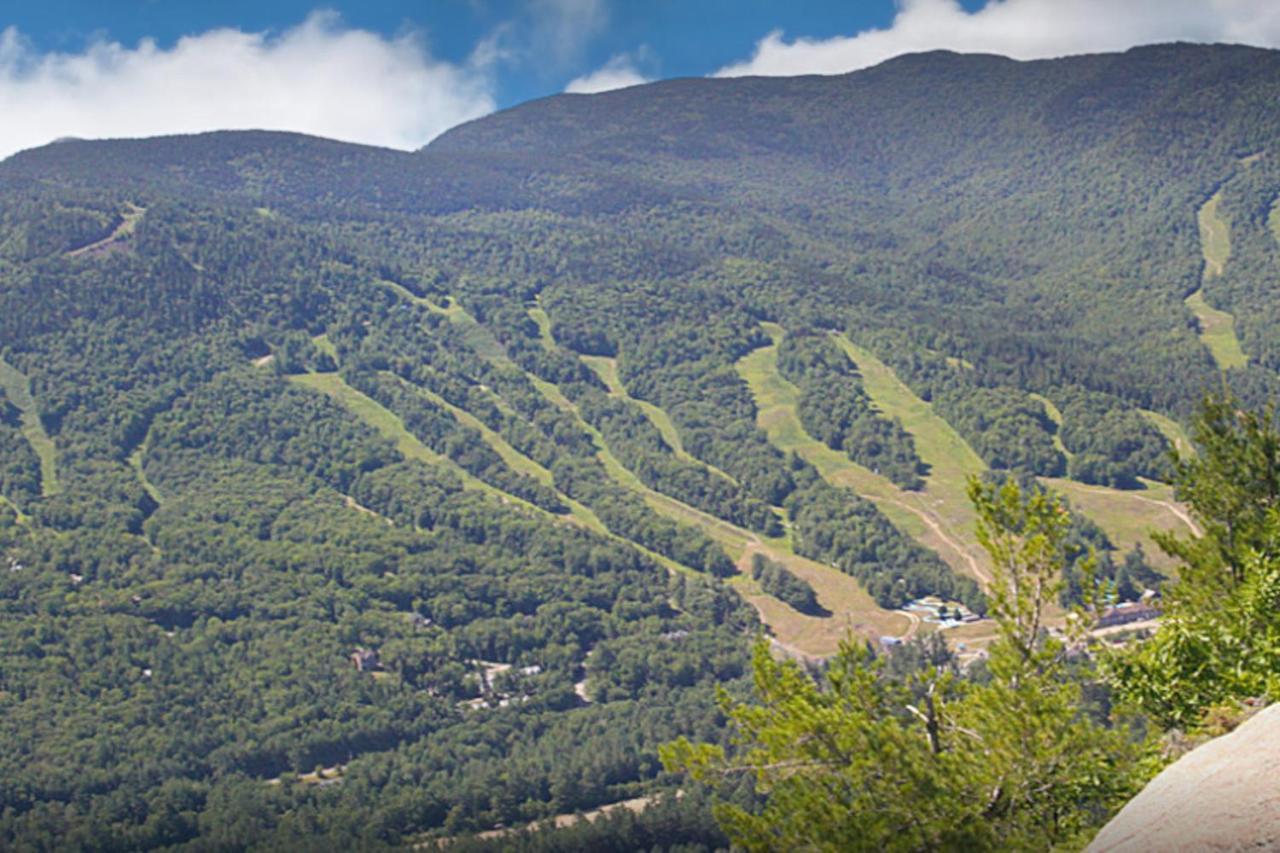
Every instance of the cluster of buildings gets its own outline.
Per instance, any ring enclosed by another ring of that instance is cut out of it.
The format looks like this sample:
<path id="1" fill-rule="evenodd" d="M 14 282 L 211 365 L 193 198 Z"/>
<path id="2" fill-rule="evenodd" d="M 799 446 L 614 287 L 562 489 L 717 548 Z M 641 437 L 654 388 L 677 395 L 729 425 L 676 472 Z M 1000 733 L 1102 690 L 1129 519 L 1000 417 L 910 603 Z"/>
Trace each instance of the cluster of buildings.
<path id="1" fill-rule="evenodd" d="M 974 613 L 959 602 L 948 603 L 936 596 L 927 596 L 910 603 L 901 609 L 919 616 L 923 621 L 937 624 L 941 630 L 981 621 L 982 617 Z"/>
<path id="2" fill-rule="evenodd" d="M 1142 600 L 1137 602 L 1124 602 L 1108 607 L 1099 618 L 1096 628 L 1105 628 L 1151 620 L 1159 617 L 1162 613 L 1151 596 L 1144 596 Z"/>

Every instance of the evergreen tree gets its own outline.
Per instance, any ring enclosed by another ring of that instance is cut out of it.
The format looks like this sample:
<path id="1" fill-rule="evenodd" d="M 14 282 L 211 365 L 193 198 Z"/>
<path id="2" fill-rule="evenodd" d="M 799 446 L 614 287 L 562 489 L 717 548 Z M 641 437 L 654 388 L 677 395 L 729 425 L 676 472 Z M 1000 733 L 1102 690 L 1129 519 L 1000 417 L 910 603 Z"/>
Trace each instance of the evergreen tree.
<path id="1" fill-rule="evenodd" d="M 1177 460 L 1177 490 L 1204 531 L 1201 537 L 1160 536 L 1160 546 L 1181 561 L 1177 582 L 1168 586 L 1163 597 L 1164 618 L 1153 640 L 1107 659 L 1111 679 L 1122 694 L 1165 728 L 1195 728 L 1213 708 L 1251 698 L 1280 699 L 1280 483 L 1280 432 L 1273 407 L 1261 412 L 1244 411 L 1228 392 L 1205 399 L 1194 424 L 1193 435 L 1200 454 Z"/>
<path id="2" fill-rule="evenodd" d="M 997 572 L 989 598 L 999 634 L 989 649 L 990 679 L 981 684 L 957 678 L 948 668 L 925 666 L 903 680 L 886 677 L 885 661 L 860 644 L 848 642 L 817 681 L 794 662 L 773 660 L 766 645 L 757 646 L 754 659 L 756 702 L 737 701 L 722 695 L 722 704 L 736 731 L 736 750 L 681 739 L 664 749 L 664 763 L 708 784 L 747 773 L 764 803 L 757 810 L 723 800 L 714 806 L 718 822 L 735 843 L 747 849 L 876 850 L 1042 848 L 1083 840 L 1123 799 L 1133 783 L 1136 752 L 1123 728 L 1110 728 L 1080 712 L 1083 691 L 1067 666 L 1066 645 L 1044 633 L 1045 610 L 1058 594 L 1071 519 L 1060 499 L 1044 491 L 1025 494 L 1013 478 L 1000 487 L 972 481 L 969 492 L 979 515 L 978 532 Z"/>

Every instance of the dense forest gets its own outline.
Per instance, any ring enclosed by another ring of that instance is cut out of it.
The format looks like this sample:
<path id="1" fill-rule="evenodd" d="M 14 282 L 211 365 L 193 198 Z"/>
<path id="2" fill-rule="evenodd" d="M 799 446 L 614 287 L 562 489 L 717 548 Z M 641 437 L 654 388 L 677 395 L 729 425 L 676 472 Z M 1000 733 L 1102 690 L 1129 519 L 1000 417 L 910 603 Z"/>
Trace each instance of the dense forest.
<path id="1" fill-rule="evenodd" d="M 810 581 L 744 543 L 813 562 L 892 610 L 928 594 L 992 613 L 991 591 L 954 569 L 890 508 L 780 446 L 741 368 L 781 328 L 775 380 L 795 389 L 799 436 L 920 502 L 932 480 L 919 437 L 877 403 L 841 339 L 873 353 L 991 468 L 990 484 L 1054 477 L 1125 491 L 1183 476 L 1154 417 L 1182 423 L 1221 374 L 1186 297 L 1232 312 L 1247 361 L 1226 374 L 1247 409 L 1280 391 L 1280 340 L 1272 295 L 1280 186 L 1273 144 L 1280 53 L 1179 45 L 1035 63 L 941 53 L 908 56 L 841 78 L 675 80 L 594 96 L 539 100 L 459 127 L 412 154 L 264 131 L 49 145 L 0 162 L 0 848 L 16 849 L 317 846 L 369 849 L 505 827 L 650 796 L 655 807 L 519 838 L 527 850 L 599 846 L 714 848 L 728 842 L 709 801 L 758 806 L 750 784 L 697 792 L 658 755 L 674 739 L 727 745 L 727 705 L 751 696 L 753 639 L 766 631 L 744 588 L 808 620 L 841 620 Z M 1167 585 L 1139 550 L 1118 547 L 1081 510 L 1071 509 L 1060 603 L 1082 604 L 1107 582 L 1123 600 Z M 1206 279 L 1195 214 L 1216 193 L 1232 246 L 1223 274 Z M 943 653 L 906 643 L 896 667 L 915 671 Z"/>

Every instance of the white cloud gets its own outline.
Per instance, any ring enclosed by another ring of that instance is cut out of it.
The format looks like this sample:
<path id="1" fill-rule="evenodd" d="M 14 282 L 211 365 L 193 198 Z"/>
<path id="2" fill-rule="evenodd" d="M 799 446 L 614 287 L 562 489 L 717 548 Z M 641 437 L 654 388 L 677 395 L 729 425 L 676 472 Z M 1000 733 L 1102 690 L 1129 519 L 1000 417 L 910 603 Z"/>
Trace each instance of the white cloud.
<path id="1" fill-rule="evenodd" d="M 570 81 L 564 91 L 568 93 L 595 93 L 618 89 L 650 82 L 650 78 L 638 71 L 636 59 L 629 54 L 619 54 L 611 58 L 604 66 Z"/>
<path id="2" fill-rule="evenodd" d="M 0 157 L 62 137 L 130 137 L 224 129 L 268 129 L 297 131 L 350 141 L 408 149 L 418 147 L 451 126 L 494 110 L 493 84 L 484 55 L 460 65 L 434 60 L 417 34 L 389 37 L 344 26 L 333 13 L 318 13 L 279 35 L 218 29 L 183 38 L 167 49 L 145 39 L 132 48 L 101 39 L 79 53 L 39 53 L 11 26 L 0 35 Z"/>
<path id="3" fill-rule="evenodd" d="M 556 67 L 564 67 L 578 60 L 588 41 L 606 28 L 610 16 L 605 0 L 533 0 L 528 13 L 534 22 L 529 37 L 528 50 L 534 53 L 540 64 L 550 64 Z"/>
<path id="4" fill-rule="evenodd" d="M 473 55 L 486 57 L 511 69 L 545 78 L 553 78 L 579 63 L 589 42 L 607 28 L 609 20 L 608 0 L 526 0 L 514 15 L 498 24 L 486 39 L 480 43 Z"/>
<path id="5" fill-rule="evenodd" d="M 870 66 L 900 54 L 935 49 L 995 53 L 1021 59 L 1121 50 L 1140 44 L 1174 41 L 1231 42 L 1273 47 L 1280 46 L 1280 3 L 1275 0 L 989 0 L 978 11 L 966 12 L 956 0 L 902 0 L 891 26 L 828 39 L 797 38 L 789 41 L 776 30 L 757 43 L 751 59 L 719 69 L 716 76 L 836 74 Z"/>

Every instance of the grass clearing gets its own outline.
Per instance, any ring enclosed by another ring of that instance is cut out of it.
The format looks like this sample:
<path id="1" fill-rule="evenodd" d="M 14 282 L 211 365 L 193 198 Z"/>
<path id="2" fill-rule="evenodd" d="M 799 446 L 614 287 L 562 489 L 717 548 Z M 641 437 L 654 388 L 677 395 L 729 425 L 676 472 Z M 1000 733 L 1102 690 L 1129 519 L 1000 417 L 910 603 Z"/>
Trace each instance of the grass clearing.
<path id="1" fill-rule="evenodd" d="M 11 501 L 3 495 L 0 495 L 0 507 L 6 507 L 12 510 L 14 514 L 17 523 L 25 525 L 29 523 L 30 517 L 26 515 L 18 505 Z"/>
<path id="2" fill-rule="evenodd" d="M 868 350 L 855 344 L 842 334 L 832 338 L 854 361 L 863 379 L 864 386 L 873 401 L 887 416 L 898 418 L 913 436 L 922 459 L 931 467 L 930 476 L 962 481 L 987 469 L 986 464 L 948 422 L 934 412 L 930 403 L 923 400 L 898 378 L 893 370 Z"/>
<path id="3" fill-rule="evenodd" d="M 330 357 L 336 365 L 338 359 L 338 354 L 335 346 L 332 342 L 327 333 L 312 337 L 312 341 L 314 346 L 322 353 Z"/>
<path id="4" fill-rule="evenodd" d="M 1196 291 L 1183 301 L 1196 317 L 1200 328 L 1200 339 L 1209 350 L 1220 369 L 1242 368 L 1246 366 L 1248 361 L 1235 332 L 1233 315 L 1210 306 L 1204 299 L 1203 288 Z"/>
<path id="5" fill-rule="evenodd" d="M 0 388 L 4 389 L 8 398 L 21 412 L 21 431 L 36 453 L 40 461 L 42 494 L 46 497 L 58 494 L 60 490 L 57 472 L 57 451 L 54 443 L 45 430 L 40 420 L 36 405 L 30 391 L 30 385 L 26 376 L 0 357 Z"/>
<path id="6" fill-rule="evenodd" d="M 1230 234 L 1230 224 L 1219 212 L 1222 194 L 1221 189 L 1201 206 L 1197 214 L 1197 219 L 1201 244 L 1205 265 L 1203 276 L 1205 280 L 1217 277 L 1223 274 L 1231 253 Z"/>
<path id="7" fill-rule="evenodd" d="M 127 462 L 134 471 L 143 488 L 157 505 L 162 504 L 163 500 L 161 493 L 148 478 L 144 469 L 145 441 L 140 445 L 129 455 Z"/>
<path id="8" fill-rule="evenodd" d="M 932 537 L 948 540 L 945 550 L 954 554 L 948 563 L 985 583 L 989 577 L 988 556 L 978 544 L 973 532 L 976 518 L 968 496 L 968 480 L 986 470 L 986 464 L 948 422 L 935 413 L 930 403 L 923 400 L 898 378 L 894 371 L 868 350 L 855 344 L 842 334 L 832 338 L 853 361 L 862 377 L 864 387 L 873 402 L 886 416 L 898 419 L 914 439 L 918 455 L 928 467 L 924 488 L 918 492 L 901 492 L 902 498 L 911 502 L 941 529 Z"/>
<path id="9" fill-rule="evenodd" d="M 510 359 L 506 351 L 489 330 L 477 322 L 473 316 L 451 299 L 452 310 L 447 311 L 450 320 L 462 330 L 464 339 L 470 348 L 487 361 L 496 366 L 520 370 Z"/>
<path id="10" fill-rule="evenodd" d="M 1151 410 L 1139 410 L 1141 414 L 1161 432 L 1179 454 L 1183 456 L 1195 455 L 1194 445 L 1181 424 L 1162 414 Z"/>
<path id="11" fill-rule="evenodd" d="M 973 528 L 973 513 L 964 489 L 969 475 L 980 473 L 986 466 L 952 428 L 904 386 L 887 366 L 851 343 L 842 342 L 862 373 L 867 391 L 886 414 L 899 417 L 915 438 L 919 454 L 931 468 L 924 495 L 939 497 L 938 513 L 950 512 L 952 524 L 966 533 Z M 1144 490 L 1129 491 L 1083 484 L 1063 478 L 1040 478 L 1042 482 L 1067 496 L 1073 507 L 1097 523 L 1123 552 L 1140 543 L 1156 567 L 1167 570 L 1169 562 L 1150 537 L 1152 530 L 1186 532 L 1197 530 L 1183 507 L 1175 502 L 1171 485 L 1144 480 Z M 1174 442 L 1191 446 L 1183 430 L 1174 422 L 1153 412 L 1155 424 Z M 1044 397 L 1032 395 L 1045 405 L 1049 416 L 1057 425 L 1062 423 L 1061 411 Z M 974 539 L 968 540 L 973 552 L 982 554 Z"/>
<path id="12" fill-rule="evenodd" d="M 106 237 L 65 253 L 69 257 L 79 257 L 89 255 L 104 249 L 115 243 L 130 238 L 147 209 L 129 202 L 120 222 Z"/>
<path id="13" fill-rule="evenodd" d="M 423 306 L 436 313 L 448 316 L 454 316 L 463 310 L 453 297 L 449 296 L 445 305 L 440 305 L 426 298 L 418 296 L 398 283 L 383 279 L 377 283 L 389 289 L 405 300 L 417 305 Z"/>
<path id="14" fill-rule="evenodd" d="M 797 412 L 800 390 L 781 376 L 777 367 L 778 344 L 785 333 L 777 324 L 761 324 L 775 343 L 743 356 L 736 369 L 749 386 L 757 404 L 757 422 L 777 449 L 801 455 L 832 485 L 848 487 L 873 502 L 901 530 L 935 552 L 956 572 L 973 576 L 985 583 L 989 578 L 984 553 L 972 544 L 972 511 L 964 488 L 968 471 L 981 468 L 981 461 L 924 402 L 904 387 L 885 365 L 846 341 L 864 377 L 865 386 L 875 402 L 887 413 L 898 416 L 909 431 L 915 426 L 918 452 L 933 466 L 923 492 L 908 492 L 811 437 L 802 427 Z"/>
<path id="15" fill-rule="evenodd" d="M 385 437 L 395 441 L 398 450 L 407 458 L 416 459 L 431 465 L 452 465 L 448 459 L 428 448 L 409 432 L 399 417 L 371 398 L 347 384 L 338 373 L 309 373 L 287 376 L 289 382 L 327 394 L 362 421 Z"/>
<path id="16" fill-rule="evenodd" d="M 538 326 L 541 343 L 548 350 L 553 350 L 556 345 L 549 316 L 539 303 L 535 304 L 527 309 L 528 314 Z"/>
<path id="17" fill-rule="evenodd" d="M 1247 364 L 1247 357 L 1241 347 L 1234 328 L 1234 318 L 1230 313 L 1217 309 L 1206 303 L 1203 286 L 1183 300 L 1199 322 L 1201 340 L 1210 351 L 1220 369 L 1241 368 Z M 1219 213 L 1222 191 L 1220 190 L 1199 208 L 1197 216 L 1204 266 L 1202 280 L 1206 283 L 1223 274 L 1231 254 L 1230 223 Z"/>
<path id="18" fill-rule="evenodd" d="M 1062 478 L 1040 478 L 1041 482 L 1066 496 L 1074 509 L 1080 511 L 1100 526 L 1122 554 L 1140 543 L 1150 563 L 1163 572 L 1175 567 L 1174 561 L 1165 555 L 1150 537 L 1153 531 L 1171 532 L 1183 534 L 1200 532 L 1184 508 L 1174 500 L 1172 486 L 1145 480 L 1143 490 L 1124 491 L 1101 486 L 1089 485 Z"/>
<path id="19" fill-rule="evenodd" d="M 1055 447 L 1069 461 L 1074 455 L 1067 449 L 1061 438 L 1061 431 L 1064 421 L 1062 413 L 1050 399 L 1037 393 L 1030 393 L 1030 397 L 1041 403 L 1050 419 L 1055 424 L 1055 429 L 1052 440 Z"/>
<path id="20" fill-rule="evenodd" d="M 827 657 L 838 651 L 841 642 L 854 633 L 873 640 L 883 636 L 901 636 L 911 630 L 912 620 L 905 613 L 881 609 L 853 577 L 831 567 L 786 551 L 752 544 L 743 554 L 738 563 L 740 573 L 729 582 L 758 612 L 763 622 L 773 630 L 776 642 L 786 650 L 813 658 Z M 820 603 L 831 615 L 820 617 L 801 613 L 773 597 L 763 593 L 750 574 L 750 558 L 755 553 L 762 553 L 786 566 L 789 570 L 812 586 Z"/>
<path id="21" fill-rule="evenodd" d="M 495 453 L 513 470 L 526 475 L 551 488 L 555 489 L 554 478 L 550 471 L 512 446 L 502 437 L 469 412 L 452 404 L 430 390 L 401 381 L 405 387 L 447 410 L 463 426 L 476 430 Z M 597 533 L 607 533 L 606 528 L 593 511 L 584 505 L 557 491 L 558 498 L 570 509 L 570 515 Z"/>

